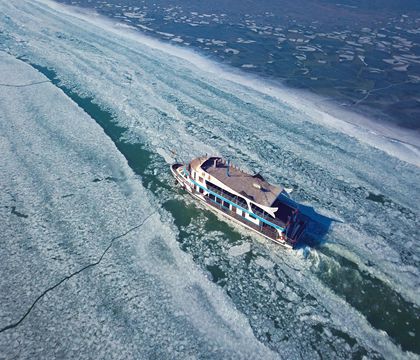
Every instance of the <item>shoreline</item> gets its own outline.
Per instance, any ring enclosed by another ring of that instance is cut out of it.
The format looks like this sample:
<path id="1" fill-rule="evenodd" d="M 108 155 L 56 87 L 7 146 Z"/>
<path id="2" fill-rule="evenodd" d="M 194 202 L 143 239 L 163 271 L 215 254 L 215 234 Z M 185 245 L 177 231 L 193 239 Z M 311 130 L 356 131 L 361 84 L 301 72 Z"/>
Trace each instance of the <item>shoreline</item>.
<path id="1" fill-rule="evenodd" d="M 201 71 L 213 74 L 218 78 L 232 82 L 244 87 L 247 87 L 261 94 L 270 96 L 290 105 L 302 111 L 308 115 L 307 121 L 317 122 L 334 129 L 387 153 L 392 156 L 416 166 L 420 168 L 420 139 L 415 136 L 416 131 L 406 130 L 396 125 L 383 124 L 373 118 L 355 111 L 340 108 L 338 104 L 332 103 L 321 105 L 326 100 L 319 95 L 313 93 L 309 90 L 295 89 L 281 84 L 278 80 L 266 78 L 258 75 L 248 73 L 238 68 L 211 59 L 195 49 L 177 46 L 141 32 L 136 28 L 100 14 L 94 9 L 89 9 L 58 3 L 52 0 L 38 0 L 57 11 L 65 11 L 70 15 L 99 27 L 135 41 L 143 45 L 168 54 L 188 62 Z"/>

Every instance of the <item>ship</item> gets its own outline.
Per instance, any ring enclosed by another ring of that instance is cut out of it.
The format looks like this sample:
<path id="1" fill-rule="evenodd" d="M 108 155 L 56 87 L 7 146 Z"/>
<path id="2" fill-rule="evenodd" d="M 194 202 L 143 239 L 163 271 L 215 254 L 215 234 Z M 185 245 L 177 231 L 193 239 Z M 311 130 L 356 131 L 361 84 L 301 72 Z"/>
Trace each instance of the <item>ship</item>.
<path id="1" fill-rule="evenodd" d="M 175 163 L 170 166 L 171 171 L 178 183 L 192 196 L 211 210 L 222 215 L 228 219 L 241 225 L 276 243 L 289 248 L 296 248 L 304 236 L 306 224 L 305 217 L 300 215 L 297 204 L 290 200 L 287 191 L 282 187 L 270 184 L 259 173 L 252 175 L 231 164 L 230 161 L 218 156 L 204 156 L 193 159 L 190 163 Z"/>

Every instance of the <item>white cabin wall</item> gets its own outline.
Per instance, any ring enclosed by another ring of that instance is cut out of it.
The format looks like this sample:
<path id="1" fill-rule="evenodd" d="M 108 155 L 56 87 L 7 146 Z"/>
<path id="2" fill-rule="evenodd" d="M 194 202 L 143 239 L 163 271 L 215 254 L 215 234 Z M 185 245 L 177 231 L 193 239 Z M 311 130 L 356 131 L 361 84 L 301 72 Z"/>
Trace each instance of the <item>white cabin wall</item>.
<path id="1" fill-rule="evenodd" d="M 239 196 L 243 198 L 243 196 L 232 189 L 216 178 L 212 176 L 203 170 L 201 169 L 201 165 L 197 168 L 192 168 L 191 171 L 194 180 L 201 185 L 206 186 L 205 182 L 207 180 L 211 182 L 215 185 L 233 194 L 234 195 Z M 274 217 L 274 212 L 277 211 L 277 208 L 271 208 L 251 201 L 247 199 L 246 200 L 248 206 L 247 210 L 252 212 L 250 204 L 252 203 L 259 207 L 265 211 L 269 214 Z M 261 222 L 257 219 L 253 219 L 246 213 L 242 215 L 242 211 L 237 209 L 237 214 L 244 216 L 249 220 L 258 225 Z M 199 177 L 201 177 L 202 181 L 199 180 Z M 233 206 L 230 206 L 231 211 Z"/>
<path id="2" fill-rule="evenodd" d="M 205 174 L 205 179 L 209 180 L 209 181 L 225 190 L 230 192 L 233 194 L 241 197 L 244 198 L 243 195 L 240 194 L 235 191 L 214 177 L 206 173 Z M 246 199 L 248 206 L 247 210 L 252 211 L 250 204 L 252 203 L 268 213 L 269 214 L 274 218 L 275 216 L 274 214 L 277 209 L 278 208 L 273 208 L 259 204 L 250 200 Z M 259 222 L 258 219 L 257 222 Z"/>

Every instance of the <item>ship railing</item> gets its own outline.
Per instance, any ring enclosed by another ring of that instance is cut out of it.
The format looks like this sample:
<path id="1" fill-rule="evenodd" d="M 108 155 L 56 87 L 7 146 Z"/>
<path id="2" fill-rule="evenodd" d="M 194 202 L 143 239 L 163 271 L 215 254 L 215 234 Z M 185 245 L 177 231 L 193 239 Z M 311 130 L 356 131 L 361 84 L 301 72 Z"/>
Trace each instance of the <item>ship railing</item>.
<path id="1" fill-rule="evenodd" d="M 254 223 L 242 216 L 236 213 L 236 211 L 232 210 L 213 200 L 209 198 L 205 197 L 207 203 L 211 206 L 223 211 L 228 215 L 242 222 L 246 221 L 246 225 L 265 235 L 266 236 L 275 240 L 277 239 L 279 235 L 277 231 L 272 227 L 263 223 L 262 225 L 258 225 Z"/>
<path id="2" fill-rule="evenodd" d="M 225 198 L 229 200 L 233 203 L 237 204 L 239 205 L 237 206 L 242 206 L 238 204 L 238 203 L 237 196 L 233 196 L 228 193 L 224 192 L 221 192 L 215 189 L 209 189 L 213 192 L 219 195 L 220 196 Z M 255 213 L 251 210 L 248 210 L 253 213 L 259 217 L 263 218 L 270 222 L 283 228 L 285 227 L 285 223 L 283 222 L 282 222 L 276 218 L 271 218 L 273 217 L 268 218 L 264 216 L 260 213 Z"/>

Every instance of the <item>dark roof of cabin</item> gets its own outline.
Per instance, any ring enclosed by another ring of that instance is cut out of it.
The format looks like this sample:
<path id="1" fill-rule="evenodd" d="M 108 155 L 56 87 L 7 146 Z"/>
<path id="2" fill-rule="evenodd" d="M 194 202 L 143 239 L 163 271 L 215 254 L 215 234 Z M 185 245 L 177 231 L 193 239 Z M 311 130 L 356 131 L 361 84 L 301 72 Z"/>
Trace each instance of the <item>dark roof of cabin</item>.
<path id="1" fill-rule="evenodd" d="M 201 166 L 202 169 L 238 193 L 258 204 L 270 207 L 276 199 L 283 189 L 280 187 L 269 184 L 260 174 L 251 175 L 231 165 L 229 167 L 229 171 L 227 171 L 228 165 L 224 159 L 216 157 L 211 157 L 205 161 Z"/>

